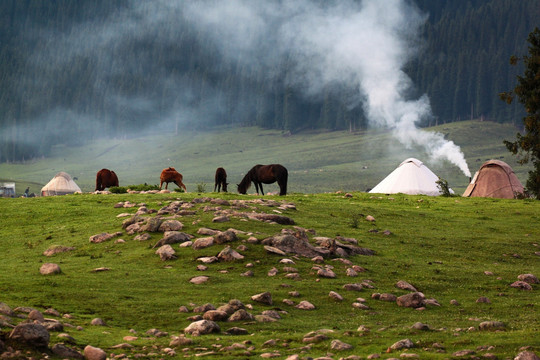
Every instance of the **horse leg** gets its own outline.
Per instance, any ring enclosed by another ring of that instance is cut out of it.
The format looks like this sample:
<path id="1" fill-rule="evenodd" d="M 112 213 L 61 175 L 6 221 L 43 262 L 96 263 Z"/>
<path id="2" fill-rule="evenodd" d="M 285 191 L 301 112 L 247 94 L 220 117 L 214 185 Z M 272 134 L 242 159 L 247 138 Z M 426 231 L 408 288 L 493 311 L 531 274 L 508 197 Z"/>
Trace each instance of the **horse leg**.
<path id="1" fill-rule="evenodd" d="M 163 181 L 160 181 L 160 191 L 162 188 Z"/>
<path id="2" fill-rule="evenodd" d="M 260 191 L 261 195 L 265 196 L 264 195 L 263 189 L 262 182 L 261 182 L 259 183 L 258 184 L 260 188 Z"/>

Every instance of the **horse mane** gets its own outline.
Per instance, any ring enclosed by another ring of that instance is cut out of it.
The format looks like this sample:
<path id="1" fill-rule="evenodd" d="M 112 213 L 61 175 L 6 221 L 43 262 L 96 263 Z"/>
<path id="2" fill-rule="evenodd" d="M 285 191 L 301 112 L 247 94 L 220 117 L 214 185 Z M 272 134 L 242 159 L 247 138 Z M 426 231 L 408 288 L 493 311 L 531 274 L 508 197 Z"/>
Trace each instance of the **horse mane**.
<path id="1" fill-rule="evenodd" d="M 243 178 L 238 186 L 238 191 L 241 193 L 246 193 L 249 188 L 250 188 L 251 184 L 251 169 Z"/>

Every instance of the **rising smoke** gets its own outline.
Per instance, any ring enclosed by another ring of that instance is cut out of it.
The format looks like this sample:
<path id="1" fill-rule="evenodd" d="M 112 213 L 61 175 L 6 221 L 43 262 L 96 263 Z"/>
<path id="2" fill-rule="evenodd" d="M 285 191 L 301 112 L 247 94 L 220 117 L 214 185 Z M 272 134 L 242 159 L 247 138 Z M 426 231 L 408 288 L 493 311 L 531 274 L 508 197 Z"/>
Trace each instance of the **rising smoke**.
<path id="1" fill-rule="evenodd" d="M 362 105 L 370 123 L 374 126 L 392 129 L 394 136 L 407 147 L 416 146 L 422 147 L 433 161 L 446 160 L 459 167 L 466 176 L 471 175 L 460 148 L 452 142 L 445 140 L 442 134 L 422 131 L 416 127 L 422 120 L 432 116 L 429 101 L 425 95 L 416 100 L 407 97 L 413 86 L 410 79 L 401 69 L 418 53 L 419 30 L 426 18 L 414 5 L 404 0 L 324 1 L 273 1 L 257 2 L 246 0 L 236 0 L 223 2 L 187 2 L 184 9 L 198 29 L 214 35 L 215 44 L 220 44 L 223 56 L 254 66 L 264 66 L 270 72 L 285 56 L 294 58 L 292 75 L 287 79 L 290 85 L 302 90 L 306 96 L 316 97 L 322 95 L 322 90 L 331 86 L 345 88 L 348 94 L 354 94 L 347 100 L 350 106 Z"/>

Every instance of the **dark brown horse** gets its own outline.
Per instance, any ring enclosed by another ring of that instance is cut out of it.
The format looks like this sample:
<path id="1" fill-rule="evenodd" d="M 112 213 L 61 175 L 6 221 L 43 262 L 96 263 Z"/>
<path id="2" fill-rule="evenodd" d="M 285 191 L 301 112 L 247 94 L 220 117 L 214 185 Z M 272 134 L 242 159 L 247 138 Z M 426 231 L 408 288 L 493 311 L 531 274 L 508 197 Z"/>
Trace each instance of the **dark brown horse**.
<path id="1" fill-rule="evenodd" d="M 186 187 L 183 183 L 183 178 L 182 174 L 181 174 L 175 170 L 175 168 L 170 167 L 163 170 L 160 176 L 160 191 L 163 183 L 167 183 L 165 188 L 166 190 L 168 186 L 168 183 L 172 182 L 176 184 L 179 188 L 183 188 L 186 193 L 187 191 Z"/>
<path id="2" fill-rule="evenodd" d="M 286 168 L 279 164 L 272 164 L 268 165 L 255 165 L 244 177 L 238 186 L 238 192 L 245 195 L 252 181 L 255 185 L 257 193 L 259 193 L 259 187 L 261 195 L 264 195 L 262 184 L 270 184 L 277 181 L 280 188 L 280 195 L 286 195 L 287 189 L 288 172 Z"/>
<path id="3" fill-rule="evenodd" d="M 225 169 L 221 167 L 220 167 L 216 169 L 215 178 L 215 182 L 214 191 L 215 193 L 217 188 L 217 192 L 220 192 L 221 188 L 222 188 L 224 192 L 227 192 L 227 187 L 228 183 L 226 182 L 227 178 L 227 175 Z"/>
<path id="4" fill-rule="evenodd" d="M 99 170 L 96 175 L 96 186 L 95 191 L 102 191 L 106 188 L 114 186 L 118 187 L 119 185 L 119 181 L 117 176 L 114 171 L 105 168 L 100 170 Z"/>

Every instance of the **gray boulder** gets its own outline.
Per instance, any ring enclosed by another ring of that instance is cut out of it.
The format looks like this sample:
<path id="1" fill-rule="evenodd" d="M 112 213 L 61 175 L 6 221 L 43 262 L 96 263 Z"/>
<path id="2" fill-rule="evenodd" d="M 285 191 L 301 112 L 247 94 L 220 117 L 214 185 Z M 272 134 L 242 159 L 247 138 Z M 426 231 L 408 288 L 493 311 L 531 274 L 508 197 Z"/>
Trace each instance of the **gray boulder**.
<path id="1" fill-rule="evenodd" d="M 24 323 L 16 326 L 10 334 L 9 338 L 15 341 L 37 348 L 46 348 L 49 343 L 50 337 L 49 333 L 44 326 L 40 324 L 30 323 Z"/>
<path id="2" fill-rule="evenodd" d="M 209 320 L 201 320 L 192 323 L 187 327 L 184 330 L 185 333 L 195 335 L 200 335 L 209 334 L 213 332 L 220 332 L 221 330 L 218 324 L 213 321 Z"/>

